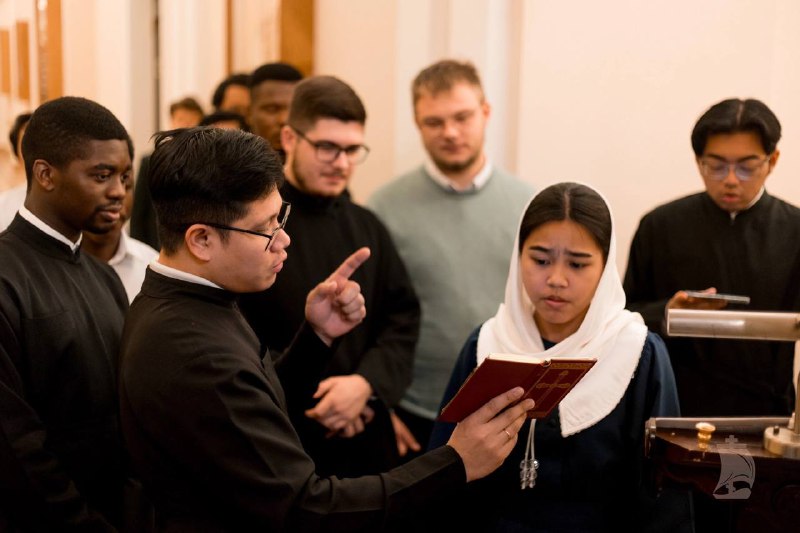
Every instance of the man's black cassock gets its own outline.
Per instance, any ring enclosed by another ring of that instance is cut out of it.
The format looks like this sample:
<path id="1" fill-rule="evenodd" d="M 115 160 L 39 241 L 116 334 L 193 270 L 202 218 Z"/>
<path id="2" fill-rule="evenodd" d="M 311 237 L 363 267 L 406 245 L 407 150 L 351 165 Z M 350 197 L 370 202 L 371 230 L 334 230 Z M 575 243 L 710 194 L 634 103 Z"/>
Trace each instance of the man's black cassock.
<path id="1" fill-rule="evenodd" d="M 666 302 L 679 290 L 716 287 L 719 292 L 751 296 L 751 303 L 748 307 L 728 306 L 732 309 L 760 311 L 800 311 L 800 209 L 766 193 L 749 209 L 732 218 L 704 192 L 686 197 L 661 206 L 643 217 L 633 240 L 624 284 L 629 308 L 642 314 L 649 328 L 662 334 L 667 344 L 677 382 L 682 416 L 730 416 L 787 415 L 792 411 L 793 399 L 792 377 L 793 343 L 696 338 L 668 337 L 663 325 Z"/>
<path id="2" fill-rule="evenodd" d="M 437 501 L 437 495 L 464 484 L 465 474 L 462 461 L 451 447 L 444 447 L 388 473 L 354 479 L 321 478 L 316 474 L 313 460 L 305 453 L 288 415 L 289 408 L 313 392 L 332 351 L 304 324 L 283 356 L 273 361 L 268 352 L 261 358 L 260 343 L 238 309 L 235 294 L 219 289 L 169 278 L 148 270 L 141 294 L 134 301 L 126 319 L 122 342 L 120 398 L 123 428 L 133 463 L 154 501 L 157 519 L 170 531 L 376 531 Z M 296 384 L 284 393 L 281 381 Z"/>
<path id="3" fill-rule="evenodd" d="M 134 191 L 134 200 L 130 220 L 130 236 L 145 243 L 158 250 L 160 246 L 157 231 L 157 221 L 154 204 L 151 197 L 149 181 L 150 173 L 150 153 L 141 158 Z"/>
<path id="4" fill-rule="evenodd" d="M 111 268 L 79 250 L 73 253 L 68 246 L 47 235 L 17 214 L 9 229 L 0 236 L 0 530 L 56 531 L 69 527 L 87 527 L 94 531 L 112 530 L 109 522 L 119 525 L 122 501 L 123 471 L 122 441 L 119 429 L 117 387 L 117 356 L 127 298 L 123 286 Z"/>
<path id="5" fill-rule="evenodd" d="M 293 412 L 293 421 L 307 452 L 314 458 L 319 474 L 327 475 L 354 476 L 381 472 L 397 464 L 395 437 L 387 411 L 399 401 L 412 378 L 414 349 L 418 334 L 420 318 L 419 304 L 404 266 L 386 229 L 372 212 L 351 202 L 347 193 L 333 198 L 309 196 L 287 183 L 280 190 L 283 199 L 293 204 L 286 229 L 292 240 L 288 252 L 288 258 L 273 287 L 261 293 L 244 295 L 241 300 L 242 311 L 265 347 L 280 350 L 284 349 L 303 320 L 305 300 L 309 291 L 326 278 L 356 249 L 367 245 L 373 254 L 351 277 L 359 284 L 366 303 L 367 315 L 363 323 L 342 338 L 322 377 L 359 373 L 371 384 L 376 400 L 369 403 L 375 412 L 375 418 L 362 433 L 353 438 L 327 438 L 328 429 L 303 415 L 303 409 Z M 310 393 L 301 407 L 310 409 L 316 402 Z M 283 389 L 292 390 L 296 384 L 284 380 Z"/>

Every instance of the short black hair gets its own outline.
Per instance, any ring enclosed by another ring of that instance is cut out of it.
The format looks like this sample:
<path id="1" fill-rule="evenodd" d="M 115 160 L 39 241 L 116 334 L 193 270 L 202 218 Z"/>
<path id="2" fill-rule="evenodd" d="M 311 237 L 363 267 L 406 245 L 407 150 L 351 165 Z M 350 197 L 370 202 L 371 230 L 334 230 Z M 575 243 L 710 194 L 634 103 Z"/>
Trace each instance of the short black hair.
<path id="1" fill-rule="evenodd" d="M 18 115 L 15 120 L 9 132 L 9 139 L 12 151 L 15 156 L 19 161 L 23 161 L 23 157 L 21 151 L 18 151 L 18 143 L 21 130 L 27 125 L 32 115 L 29 111 Z"/>
<path id="2" fill-rule="evenodd" d="M 262 83 L 267 81 L 294 82 L 298 82 L 303 79 L 303 75 L 297 68 L 290 64 L 281 62 L 272 62 L 260 66 L 253 71 L 249 79 L 249 86 L 251 90 Z"/>
<path id="3" fill-rule="evenodd" d="M 244 117 L 237 113 L 230 111 L 223 111 L 217 110 L 206 116 L 200 121 L 199 126 L 212 126 L 217 123 L 227 121 L 237 121 L 241 130 L 248 131 L 248 126 Z"/>
<path id="4" fill-rule="evenodd" d="M 358 95 L 348 84 L 333 76 L 315 76 L 303 80 L 296 86 L 290 107 L 288 119 L 288 124 L 300 130 L 306 130 L 312 127 L 319 119 L 334 119 L 345 122 L 357 122 L 365 125 L 367 115 L 363 103 Z"/>
<path id="5" fill-rule="evenodd" d="M 155 148 L 150 158 L 150 170 L 148 182 L 156 214 L 160 244 L 167 254 L 175 253 L 183 241 L 186 229 L 193 223 L 206 222 L 229 225 L 247 214 L 248 204 L 266 196 L 283 184 L 284 177 L 280 158 L 264 139 L 243 131 L 217 128 L 198 127 L 160 132 L 155 135 Z M 220 237 L 224 242 L 228 237 L 228 231 L 220 230 Z"/>
<path id="6" fill-rule="evenodd" d="M 584 185 L 570 182 L 565 182 L 549 186 L 540 192 L 529 204 L 521 222 L 519 236 L 518 249 L 521 253 L 525 241 L 535 229 L 549 222 L 570 220 L 580 225 L 586 229 L 602 252 L 604 264 L 608 258 L 612 233 L 612 224 L 610 212 L 604 200 L 596 191 Z"/>
<path id="7" fill-rule="evenodd" d="M 694 153 L 698 157 L 703 155 L 709 137 L 718 134 L 727 134 L 743 132 L 755 132 L 759 137 L 763 148 L 766 154 L 773 154 L 781 137 L 781 125 L 777 117 L 766 104 L 756 99 L 742 99 L 734 98 L 724 100 L 712 106 L 699 118 L 693 129 L 691 136 L 691 142 Z"/>
<path id="8" fill-rule="evenodd" d="M 133 162 L 134 151 L 132 141 L 125 128 L 110 110 L 95 102 L 81 97 L 68 96 L 55 99 L 42 104 L 33 113 L 23 136 L 22 145 L 27 179 L 29 186 L 32 178 L 34 161 L 41 159 L 60 169 L 65 168 L 70 162 L 87 157 L 86 144 L 91 141 L 122 140 L 127 143 L 130 158 Z"/>
<path id="9" fill-rule="evenodd" d="M 249 83 L 250 75 L 246 73 L 235 73 L 237 74 L 232 74 L 223 80 L 216 88 L 212 96 L 212 106 L 214 109 L 218 109 L 224 100 L 225 92 L 229 86 L 234 85 L 242 86 L 246 89 L 249 88 Z"/>
<path id="10" fill-rule="evenodd" d="M 195 98 L 191 97 L 187 97 L 172 103 L 169 108 L 170 115 L 174 114 L 176 110 L 181 109 L 186 109 L 186 110 L 198 113 L 201 117 L 205 114 L 199 102 Z"/>

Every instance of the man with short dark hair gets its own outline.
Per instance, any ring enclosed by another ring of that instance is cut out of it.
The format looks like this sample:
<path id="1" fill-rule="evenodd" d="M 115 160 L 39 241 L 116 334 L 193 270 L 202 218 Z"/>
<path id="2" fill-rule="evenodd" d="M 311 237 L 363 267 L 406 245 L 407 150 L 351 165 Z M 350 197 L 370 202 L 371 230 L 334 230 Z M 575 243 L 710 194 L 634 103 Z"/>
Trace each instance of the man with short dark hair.
<path id="1" fill-rule="evenodd" d="M 169 108 L 171 128 L 176 128 L 193 127 L 198 125 L 204 117 L 204 112 L 198 101 L 191 97 L 186 97 L 172 103 Z"/>
<path id="2" fill-rule="evenodd" d="M 422 70 L 413 81 L 411 89 L 414 118 L 429 160 L 376 191 L 367 203 L 387 226 L 407 267 L 422 308 L 422 325 L 414 359 L 413 380 L 393 416 L 400 454 L 418 452 L 426 446 L 452 369 L 463 343 L 475 326 L 494 314 L 503 297 L 508 267 L 506 259 L 512 247 L 520 216 L 533 191 L 533 187 L 506 173 L 492 163 L 484 147 L 485 131 L 491 108 L 485 96 L 477 70 L 471 63 L 447 59 L 435 63 Z"/>
<path id="3" fill-rule="evenodd" d="M 228 76 L 217 86 L 212 96 L 212 109 L 222 111 L 231 111 L 246 117 L 250 104 L 249 75 L 245 73 L 236 73 Z"/>
<path id="4" fill-rule="evenodd" d="M 118 415 L 117 356 L 127 298 L 122 284 L 110 267 L 80 251 L 81 231 L 109 232 L 119 219 L 127 181 L 131 177 L 132 144 L 127 132 L 110 111 L 87 99 L 67 97 L 46 102 L 33 113 L 22 142 L 29 190 L 24 204 L 5 233 L 0 234 L 0 435 L 0 529 L 7 531 L 113 531 L 121 525 L 124 466 Z"/>
<path id="5" fill-rule="evenodd" d="M 301 444 L 289 418 L 313 391 L 335 347 L 336 338 L 347 334 L 365 318 L 365 299 L 354 279 L 371 253 L 363 247 L 351 253 L 301 299 L 305 318 L 286 352 L 272 360 L 238 310 L 239 294 L 267 289 L 289 269 L 287 222 L 295 212 L 278 193 L 283 178 L 279 159 L 262 138 L 236 130 L 201 128 L 159 134 L 152 158 L 151 190 L 157 210 L 162 253 L 149 269 L 142 291 L 127 314 L 122 342 L 120 390 L 123 429 L 134 465 L 153 498 L 161 528 L 168 531 L 377 531 L 426 511 L 434 512 L 439 499 L 496 468 L 511 450 L 531 401 L 503 409 L 522 394 L 521 388 L 498 397 L 459 424 L 449 443 L 411 464 L 376 476 L 347 479 L 321 477 Z M 265 308 L 261 321 L 271 321 L 284 314 L 281 307 Z"/>
<path id="6" fill-rule="evenodd" d="M 285 157 L 281 143 L 281 129 L 286 123 L 294 89 L 298 82 L 304 79 L 302 73 L 293 66 L 286 63 L 275 62 L 265 64 L 254 70 L 250 77 L 249 83 L 250 91 L 250 100 L 249 121 L 252 127 L 252 131 L 269 142 L 271 147 L 280 153 L 283 161 Z"/>
<path id="7" fill-rule="evenodd" d="M 388 411 L 401 397 L 410 380 L 414 346 L 419 329 L 419 306 L 404 267 L 385 228 L 370 211 L 353 203 L 346 191 L 356 167 L 369 154 L 364 142 L 365 110 L 362 101 L 350 86 L 335 77 L 319 76 L 306 79 L 296 87 L 287 125 L 282 129 L 282 138 L 287 157 L 284 169 L 287 179 L 280 194 L 294 206 L 287 230 L 294 236 L 293 252 L 287 262 L 287 270 L 269 291 L 244 297 L 241 304 L 244 314 L 263 343 L 281 349 L 290 342 L 292 333 L 303 320 L 302 296 L 321 280 L 355 248 L 369 246 L 373 258 L 353 276 L 360 285 L 370 312 L 363 324 L 341 339 L 317 390 L 305 399 L 306 411 L 293 420 L 306 449 L 314 459 L 319 472 L 331 475 L 353 476 L 380 472 L 397 464 L 396 446 Z M 270 309 L 282 308 L 281 314 L 271 314 Z"/>
<path id="8" fill-rule="evenodd" d="M 676 378 L 683 416 L 748 416 L 789 415 L 793 407 L 792 366 L 794 343 L 669 337 L 664 328 L 665 311 L 670 308 L 719 309 L 726 304 L 688 296 L 686 289 L 750 296 L 749 310 L 800 311 L 800 209 L 767 193 L 765 183 L 779 159 L 778 143 L 782 127 L 773 112 L 760 100 L 727 99 L 714 105 L 697 120 L 690 138 L 704 191 L 665 204 L 644 215 L 633 239 L 624 284 L 629 308 L 641 313 L 649 328 L 665 337 Z"/>
<path id="9" fill-rule="evenodd" d="M 142 157 L 136 182 L 135 197 L 131 216 L 130 233 L 132 237 L 154 248 L 159 248 L 155 210 L 150 196 L 148 180 L 150 164 L 150 154 Z M 198 124 L 193 125 L 240 129 L 248 131 L 249 127 L 244 116 L 234 111 L 216 110 L 202 117 Z"/>

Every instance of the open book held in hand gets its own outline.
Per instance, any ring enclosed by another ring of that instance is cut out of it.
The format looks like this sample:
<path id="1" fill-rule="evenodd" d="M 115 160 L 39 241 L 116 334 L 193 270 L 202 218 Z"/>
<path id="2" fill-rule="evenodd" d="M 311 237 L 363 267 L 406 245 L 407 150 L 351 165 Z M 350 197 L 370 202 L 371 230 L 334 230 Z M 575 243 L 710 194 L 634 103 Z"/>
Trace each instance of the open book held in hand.
<path id="1" fill-rule="evenodd" d="M 460 422 L 493 398 L 517 386 L 521 386 L 526 392 L 520 399 L 531 398 L 535 401 L 535 407 L 528 412 L 528 418 L 545 418 L 553 409 L 594 365 L 597 359 L 589 358 L 566 358 L 540 359 L 522 355 L 499 353 L 492 353 L 475 368 L 450 402 L 442 410 L 438 420 L 445 422 Z"/>

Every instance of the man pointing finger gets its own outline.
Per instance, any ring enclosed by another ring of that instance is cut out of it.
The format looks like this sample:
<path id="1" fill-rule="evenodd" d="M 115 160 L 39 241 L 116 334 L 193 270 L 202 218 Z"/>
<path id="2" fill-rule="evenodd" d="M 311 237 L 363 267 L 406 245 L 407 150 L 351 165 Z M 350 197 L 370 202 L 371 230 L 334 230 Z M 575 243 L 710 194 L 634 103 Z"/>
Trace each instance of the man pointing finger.
<path id="1" fill-rule="evenodd" d="M 171 531 L 378 531 L 404 518 L 435 511 L 439 500 L 497 467 L 509 453 L 531 403 L 519 402 L 521 388 L 499 396 L 459 425 L 448 444 L 389 472 L 353 479 L 318 476 L 289 418 L 301 399 L 313 394 L 332 351 L 330 345 L 337 333 L 350 331 L 364 316 L 365 309 L 358 285 L 348 279 L 370 255 L 367 249 L 358 249 L 327 279 L 314 288 L 306 301 L 307 319 L 284 354 L 275 358 L 263 351 L 255 334 L 238 310 L 239 293 L 268 289 L 282 270 L 290 239 L 284 228 L 288 211 L 278 192 L 283 177 L 279 160 L 263 139 L 240 131 L 198 128 L 158 134 L 151 160 L 151 191 L 158 217 L 161 254 L 149 267 L 143 287 L 127 314 L 122 341 L 120 381 L 121 419 L 130 457 L 154 504 L 160 528 Z M 283 311 L 275 307 L 261 319 L 267 320 Z M 287 381 L 303 386 L 284 389 L 280 383 Z"/>

